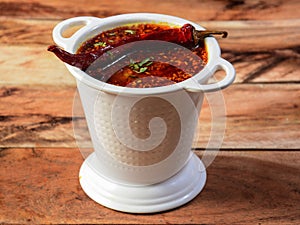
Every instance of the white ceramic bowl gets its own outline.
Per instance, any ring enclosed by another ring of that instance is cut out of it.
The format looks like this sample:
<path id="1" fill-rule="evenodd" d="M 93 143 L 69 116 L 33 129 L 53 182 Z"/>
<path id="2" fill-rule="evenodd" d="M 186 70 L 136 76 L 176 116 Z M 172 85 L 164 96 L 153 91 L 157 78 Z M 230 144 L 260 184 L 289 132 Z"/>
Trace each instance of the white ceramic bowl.
<path id="1" fill-rule="evenodd" d="M 220 48 L 214 37 L 207 37 L 205 42 L 208 53 L 208 61 L 204 69 L 190 79 L 173 85 L 151 88 L 131 88 L 121 87 L 102 82 L 91 77 L 79 69 L 66 64 L 67 68 L 76 79 L 88 126 L 95 152 L 85 160 L 80 173 L 82 187 L 91 198 L 100 203 L 114 209 L 129 212 L 155 212 L 176 207 L 187 202 L 197 195 L 203 187 L 206 179 L 205 168 L 199 159 L 192 153 L 191 148 L 194 134 L 205 91 L 216 91 L 224 88 L 231 84 L 235 77 L 235 71 L 232 65 L 220 56 Z M 152 22 L 165 22 L 179 26 L 189 23 L 199 30 L 205 29 L 191 21 L 167 15 L 144 13 L 135 14 L 125 14 L 101 19 L 93 17 L 78 17 L 65 20 L 60 23 L 54 28 L 53 34 L 54 42 L 69 52 L 75 52 L 81 43 L 103 31 L 131 23 Z M 225 70 L 226 75 L 222 80 L 212 84 L 207 84 L 208 79 L 219 69 Z M 63 38 L 64 31 L 76 25 L 84 26 L 69 38 Z"/>

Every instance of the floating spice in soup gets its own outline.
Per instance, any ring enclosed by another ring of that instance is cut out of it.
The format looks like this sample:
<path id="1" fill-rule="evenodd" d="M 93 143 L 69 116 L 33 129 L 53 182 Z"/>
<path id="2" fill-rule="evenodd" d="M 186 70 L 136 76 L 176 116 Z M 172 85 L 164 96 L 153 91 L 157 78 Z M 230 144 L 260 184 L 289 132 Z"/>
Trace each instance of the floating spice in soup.
<path id="1" fill-rule="evenodd" d="M 200 37 L 192 25 L 187 24 L 179 28 L 170 26 L 165 24 L 154 24 L 140 23 L 115 28 L 105 31 L 88 40 L 81 45 L 75 54 L 68 53 L 56 46 L 51 46 L 47 49 L 53 52 L 63 61 L 71 65 L 78 67 L 94 78 L 107 83 L 119 86 L 124 86 L 134 88 L 144 88 L 164 86 L 184 81 L 201 71 L 207 62 L 208 55 L 204 43 L 204 37 L 212 33 L 208 31 Z M 218 32 L 214 34 L 222 34 L 226 37 L 227 33 Z"/>

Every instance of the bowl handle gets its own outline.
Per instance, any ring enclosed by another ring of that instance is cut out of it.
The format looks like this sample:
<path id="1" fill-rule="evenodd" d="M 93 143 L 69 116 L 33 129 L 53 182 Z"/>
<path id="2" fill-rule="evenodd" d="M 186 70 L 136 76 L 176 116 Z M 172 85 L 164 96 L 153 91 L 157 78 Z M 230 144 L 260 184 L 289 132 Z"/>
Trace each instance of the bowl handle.
<path id="1" fill-rule="evenodd" d="M 215 64 L 212 71 L 206 71 L 211 74 L 212 74 L 219 70 L 224 70 L 226 74 L 225 77 L 221 80 L 215 83 L 207 84 L 200 84 L 200 83 L 196 81 L 191 85 L 184 88 L 185 89 L 190 92 L 211 92 L 220 90 L 225 88 L 231 84 L 234 80 L 236 75 L 233 65 L 224 59 L 219 57 L 216 61 L 215 59 Z"/>
<path id="2" fill-rule="evenodd" d="M 100 18 L 87 16 L 83 16 L 79 17 L 76 17 L 68 19 L 65 20 L 57 24 L 54 28 L 52 34 L 54 42 L 58 45 L 63 48 L 67 48 L 66 47 L 68 44 L 73 43 L 76 38 L 90 28 L 91 24 L 94 22 L 101 20 Z M 63 37 L 63 33 L 68 29 L 75 26 L 83 26 L 83 27 L 76 31 L 72 36 L 67 38 Z"/>

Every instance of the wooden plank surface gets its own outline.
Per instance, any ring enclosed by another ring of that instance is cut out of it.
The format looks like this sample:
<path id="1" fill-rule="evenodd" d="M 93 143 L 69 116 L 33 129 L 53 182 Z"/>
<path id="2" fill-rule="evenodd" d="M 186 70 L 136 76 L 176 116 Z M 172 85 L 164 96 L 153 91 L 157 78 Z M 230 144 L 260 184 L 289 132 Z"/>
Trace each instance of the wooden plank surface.
<path id="1" fill-rule="evenodd" d="M 240 0 L 232 1 L 216 1 L 204 0 L 200 1 L 194 0 L 168 0 L 162 1 L 158 0 L 146 1 L 133 0 L 125 1 L 120 0 L 110 1 L 101 1 L 89 0 L 83 1 L 79 0 L 75 0 L 71 3 L 66 0 L 54 0 L 50 1 L 28 0 L 24 1 L 14 0 L 0 0 L 0 15 L 7 17 L 24 18 L 32 18 L 59 19 L 82 15 L 90 15 L 100 17 L 105 17 L 118 14 L 137 12 L 153 12 L 177 15 L 188 19 L 209 20 L 240 20 L 287 19 L 298 18 L 298 11 L 300 4 L 298 0 L 281 1 L 277 0 L 262 1 L 256 0 L 248 0 L 244 1 Z"/>
<path id="2" fill-rule="evenodd" d="M 34 147 L 38 146 L 49 147 L 76 147 L 78 143 L 75 142 L 74 138 L 73 127 L 76 126 L 75 134 L 78 134 L 80 146 L 89 146 L 90 144 L 82 109 L 75 87 L 32 86 L 28 87 L 24 86 L 5 86 L 0 88 L 0 132 L 0 147 Z M 270 84 L 266 85 L 260 84 L 255 85 L 247 84 L 234 85 L 223 92 L 227 114 L 226 128 L 222 148 L 236 149 L 299 149 L 300 143 L 300 84 Z M 199 122 L 197 133 L 194 145 L 195 148 L 205 148 L 210 136 L 211 128 L 210 123 L 212 118 L 211 115 L 212 110 L 222 110 L 211 102 L 214 96 L 207 96 L 207 99 L 203 106 Z M 214 122 L 221 121 L 215 119 Z M 215 95 L 217 98 L 222 96 Z M 289 132 L 281 132 L 285 130 Z"/>
<path id="3" fill-rule="evenodd" d="M 237 20 L 231 21 L 213 20 L 215 21 L 203 20 L 198 20 L 192 20 L 201 25 L 207 29 L 224 30 L 228 31 L 229 35 L 227 39 L 219 39 L 219 42 L 223 51 L 227 52 L 232 51 L 238 51 L 242 53 L 259 52 L 287 49 L 294 50 L 296 55 L 300 44 L 299 37 L 300 37 L 299 28 L 300 19 L 270 20 L 253 20 L 241 21 Z M 7 45 L 37 46 L 38 45 L 45 46 L 53 44 L 52 35 L 52 31 L 55 25 L 59 23 L 62 20 L 53 20 L 31 19 L 22 20 L 14 18 L 0 17 L 1 26 L 0 33 L 0 43 Z"/>
<path id="4" fill-rule="evenodd" d="M 0 218 L 0 223 L 19 224 L 30 223 L 38 224 L 61 223 L 76 224 L 96 223 L 105 224 L 210 224 L 265 224 L 269 223 L 276 224 L 292 224 L 300 219 L 300 176 L 300 152 L 275 152 L 268 154 L 261 152 L 221 152 L 213 163 L 207 168 L 208 176 L 207 183 L 203 191 L 191 202 L 177 209 L 163 213 L 148 215 L 133 215 L 116 212 L 99 205 L 87 197 L 82 190 L 78 181 L 78 171 L 83 160 L 81 155 L 77 149 L 57 148 L 53 149 L 43 148 L 18 148 L 14 149 L 2 149 L 0 153 L 1 161 L 1 181 L 0 204 L 2 212 Z"/>

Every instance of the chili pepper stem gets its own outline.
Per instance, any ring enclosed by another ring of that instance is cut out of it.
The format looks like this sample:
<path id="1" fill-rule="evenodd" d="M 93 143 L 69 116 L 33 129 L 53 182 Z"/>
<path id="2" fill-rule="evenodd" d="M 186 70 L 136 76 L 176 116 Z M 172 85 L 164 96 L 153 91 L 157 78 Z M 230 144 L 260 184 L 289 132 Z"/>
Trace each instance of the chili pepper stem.
<path id="1" fill-rule="evenodd" d="M 228 35 L 229 34 L 225 31 L 219 31 L 203 30 L 202 31 L 196 30 L 194 28 L 193 33 L 193 37 L 195 46 L 198 45 L 199 42 L 204 41 L 204 37 L 205 38 L 211 35 L 222 35 L 222 38 L 226 38 Z"/>

